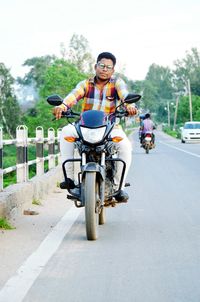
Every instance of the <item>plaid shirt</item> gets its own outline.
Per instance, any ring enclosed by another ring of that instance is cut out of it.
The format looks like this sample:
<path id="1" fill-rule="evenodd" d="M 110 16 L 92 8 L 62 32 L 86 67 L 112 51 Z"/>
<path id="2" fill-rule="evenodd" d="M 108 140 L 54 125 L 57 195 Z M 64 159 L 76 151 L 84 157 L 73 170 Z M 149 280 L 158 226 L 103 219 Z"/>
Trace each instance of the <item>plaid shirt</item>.
<path id="1" fill-rule="evenodd" d="M 124 100 L 128 94 L 128 91 L 125 82 L 121 79 L 112 77 L 108 82 L 101 91 L 96 84 L 96 78 L 94 78 L 85 80 L 80 82 L 72 92 L 65 97 L 64 102 L 65 105 L 60 105 L 61 108 L 66 109 L 66 104 L 70 108 L 83 98 L 82 111 L 92 110 L 97 110 L 104 111 L 107 115 L 114 112 L 119 100 Z"/>

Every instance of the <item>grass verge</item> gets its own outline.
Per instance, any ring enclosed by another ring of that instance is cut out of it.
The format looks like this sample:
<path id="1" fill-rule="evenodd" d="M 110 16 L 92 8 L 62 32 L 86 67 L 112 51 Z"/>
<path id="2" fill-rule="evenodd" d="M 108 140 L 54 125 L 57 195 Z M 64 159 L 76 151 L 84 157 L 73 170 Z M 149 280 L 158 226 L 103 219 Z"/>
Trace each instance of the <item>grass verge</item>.
<path id="1" fill-rule="evenodd" d="M 9 230 L 15 229 L 15 227 L 14 227 L 4 218 L 0 217 L 0 229 Z"/>

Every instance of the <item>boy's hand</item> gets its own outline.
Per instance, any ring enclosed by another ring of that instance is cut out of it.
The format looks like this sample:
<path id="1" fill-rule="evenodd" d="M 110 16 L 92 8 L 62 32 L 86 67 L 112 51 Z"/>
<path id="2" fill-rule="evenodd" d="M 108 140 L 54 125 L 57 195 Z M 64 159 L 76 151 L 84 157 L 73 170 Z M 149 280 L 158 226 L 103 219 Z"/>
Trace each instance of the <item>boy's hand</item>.
<path id="1" fill-rule="evenodd" d="M 62 114 L 63 110 L 64 112 L 63 108 L 62 108 L 58 106 L 56 107 L 54 107 L 53 110 L 53 114 L 56 118 L 56 120 L 59 120 L 61 118 Z"/>
<path id="2" fill-rule="evenodd" d="M 128 113 L 128 114 L 132 116 L 137 114 L 138 112 L 137 108 L 133 106 L 127 106 L 127 109 L 126 109 Z"/>

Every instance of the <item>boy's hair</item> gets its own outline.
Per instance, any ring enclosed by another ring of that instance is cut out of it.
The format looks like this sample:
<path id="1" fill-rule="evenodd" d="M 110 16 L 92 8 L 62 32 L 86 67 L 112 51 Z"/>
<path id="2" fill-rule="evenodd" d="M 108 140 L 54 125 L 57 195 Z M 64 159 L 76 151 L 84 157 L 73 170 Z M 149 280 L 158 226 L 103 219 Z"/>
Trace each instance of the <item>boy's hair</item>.
<path id="1" fill-rule="evenodd" d="M 111 59 L 113 63 L 114 67 L 116 63 L 116 58 L 112 53 L 108 52 L 103 52 L 99 54 L 97 58 L 97 64 L 101 59 L 105 58 L 106 59 Z"/>
<path id="2" fill-rule="evenodd" d="M 150 114 L 148 112 L 145 116 L 145 118 L 150 118 Z"/>

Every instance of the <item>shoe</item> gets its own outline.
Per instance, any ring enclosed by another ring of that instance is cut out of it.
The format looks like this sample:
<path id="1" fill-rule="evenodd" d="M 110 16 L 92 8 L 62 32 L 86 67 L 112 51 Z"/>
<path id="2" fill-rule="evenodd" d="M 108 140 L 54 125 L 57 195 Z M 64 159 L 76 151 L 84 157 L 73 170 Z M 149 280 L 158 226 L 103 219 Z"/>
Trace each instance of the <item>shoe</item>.
<path id="1" fill-rule="evenodd" d="M 60 184 L 60 188 L 63 189 L 67 189 L 67 190 L 76 188 L 76 187 L 73 180 L 69 178 L 67 178 L 66 181 L 61 182 Z"/>
<path id="2" fill-rule="evenodd" d="M 123 203 L 123 202 L 126 203 L 128 201 L 129 197 L 129 196 L 125 191 L 121 190 L 120 191 L 115 197 L 116 201 L 120 203 L 120 202 Z"/>
<path id="3" fill-rule="evenodd" d="M 78 198 L 80 198 L 80 192 L 79 188 L 73 188 L 75 189 L 70 189 L 69 193 L 74 196 Z"/>

